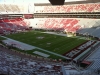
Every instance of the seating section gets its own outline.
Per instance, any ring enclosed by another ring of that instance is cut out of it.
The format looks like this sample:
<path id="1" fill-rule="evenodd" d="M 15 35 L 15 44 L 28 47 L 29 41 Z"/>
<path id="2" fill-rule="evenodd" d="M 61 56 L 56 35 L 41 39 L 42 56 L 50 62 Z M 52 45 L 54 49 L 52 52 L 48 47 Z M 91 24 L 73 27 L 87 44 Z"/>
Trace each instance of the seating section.
<path id="1" fill-rule="evenodd" d="M 95 72 L 90 69 L 89 71 L 89 69 L 87 70 L 88 69 L 79 71 L 76 70 L 79 68 L 75 67 L 75 64 L 66 62 L 67 63 L 63 63 L 49 62 L 45 62 L 46 60 L 46 58 L 44 62 L 43 59 L 38 57 L 27 55 L 29 54 L 25 54 L 12 50 L 8 50 L 7 48 L 1 47 L 1 44 L 0 46 L 0 50 L 1 48 L 0 53 L 0 74 L 11 75 L 48 75 L 46 74 L 51 75 L 97 75 Z M 37 61 L 40 59 L 42 59 L 42 61 Z M 21 56 L 23 57 L 20 57 Z"/>
<path id="2" fill-rule="evenodd" d="M 92 3 L 90 4 L 80 4 L 70 5 L 56 6 L 35 6 L 35 13 L 65 13 L 78 12 L 100 12 L 100 4 L 98 3 Z"/>
<path id="3" fill-rule="evenodd" d="M 7 13 L 16 12 L 17 11 L 15 7 L 14 9 L 15 5 L 7 4 L 0 4 L 0 12 L 2 13 L 6 12 Z"/>
<path id="4" fill-rule="evenodd" d="M 89 47 L 95 43 L 95 41 L 89 41 L 83 44 L 78 47 L 75 48 L 66 54 L 64 55 L 71 58 L 75 58 L 77 55 L 80 56 L 78 55 L 86 51 Z"/>
<path id="5" fill-rule="evenodd" d="M 0 12 L 6 12 L 5 7 L 4 9 L 3 4 L 0 4 Z"/>
<path id="6" fill-rule="evenodd" d="M 0 12 L 4 14 L 5 13 L 9 13 L 10 14 L 15 13 L 17 14 L 22 13 L 28 13 L 28 9 L 29 11 L 28 6 L 29 5 L 22 4 L 24 5 L 12 4 L 0 4 Z M 34 8 L 34 7 L 33 6 L 33 8 Z M 33 13 L 33 12 L 32 11 L 32 13 Z"/>
<path id="7" fill-rule="evenodd" d="M 29 5 L 22 4 L 24 5 L 16 4 L 0 4 L 0 9 L 1 11 L 0 12 L 7 12 L 5 11 L 10 12 L 14 12 L 19 13 L 17 12 L 24 13 L 22 12 L 26 13 L 25 12 L 29 13 L 29 11 L 32 11 L 32 13 L 68 13 L 83 12 L 100 12 L 100 3 L 92 3 L 90 4 L 78 4 L 70 5 L 56 6 L 32 6 L 29 10 Z M 31 9 L 32 8 L 34 9 Z"/>
<path id="8" fill-rule="evenodd" d="M 16 12 L 20 12 L 20 10 L 18 6 L 19 5 L 10 5 L 11 8 L 14 13 Z"/>
<path id="9" fill-rule="evenodd" d="M 25 21 L 25 20 L 21 18 L 18 18 L 14 19 L 8 19 L 0 20 L 0 29 L 1 33 L 3 28 L 3 31 L 8 32 L 6 31 L 11 31 L 9 32 L 13 31 L 22 30 L 20 31 L 27 29 L 29 27 Z"/>
<path id="10" fill-rule="evenodd" d="M 2 8 L 3 6 L 7 12 L 12 12 L 12 9 L 10 8 L 10 4 L 2 4 Z"/>
<path id="11" fill-rule="evenodd" d="M 80 19 L 79 24 L 81 25 L 81 29 L 77 30 L 77 33 L 86 35 L 88 35 L 86 34 L 91 35 L 95 37 L 100 37 L 99 30 L 100 32 L 100 26 L 99 22 L 100 24 L 100 19 Z"/>
<path id="12" fill-rule="evenodd" d="M 90 19 L 76 18 L 36 18 L 32 20 L 30 20 L 30 25 L 34 28 L 40 29 L 55 30 L 62 30 L 66 32 L 71 32 L 75 33 L 76 32 L 77 33 L 86 35 L 87 34 L 92 35 L 90 36 L 100 37 L 99 30 L 100 32 L 100 19 Z"/>
<path id="13" fill-rule="evenodd" d="M 98 47 L 97 47 L 95 51 L 93 51 L 91 55 L 85 59 L 83 60 L 89 61 L 93 61 L 93 64 L 89 67 L 87 69 L 99 70 L 100 68 L 99 64 L 100 66 L 100 46 Z M 100 44 L 99 43 L 99 45 L 100 45 Z"/>
<path id="14" fill-rule="evenodd" d="M 27 58 L 27 59 L 22 58 L 18 56 L 15 56 L 13 53 L 13 55 L 6 52 L 0 50 L 0 74 L 3 74 L 8 75 L 8 73 L 11 75 L 48 75 L 46 74 L 53 75 L 62 75 L 61 68 L 61 66 L 59 65 L 51 64 L 40 62 L 37 61 L 36 63 L 36 61 L 31 59 L 31 60 Z"/>
<path id="15" fill-rule="evenodd" d="M 48 18 L 44 19 L 39 19 L 36 24 L 37 26 L 37 28 L 46 29 L 60 30 L 66 30 L 68 32 L 77 32 L 75 31 L 79 29 L 82 27 L 78 24 L 78 20 L 77 19 L 73 19 L 59 18 Z"/>

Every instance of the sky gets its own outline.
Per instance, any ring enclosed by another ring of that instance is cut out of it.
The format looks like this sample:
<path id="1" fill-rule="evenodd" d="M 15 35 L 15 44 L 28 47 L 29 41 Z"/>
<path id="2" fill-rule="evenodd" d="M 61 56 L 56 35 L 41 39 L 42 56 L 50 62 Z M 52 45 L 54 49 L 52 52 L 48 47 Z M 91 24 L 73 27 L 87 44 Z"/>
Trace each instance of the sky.
<path id="1" fill-rule="evenodd" d="M 49 3 L 49 1 L 47 0 L 0 0 L 0 3 L 6 2 L 7 3 L 14 3 L 12 2 L 20 3 L 24 3 L 22 2 L 27 3 Z M 76 1 L 85 1 L 83 0 L 65 0 L 65 2 Z"/>

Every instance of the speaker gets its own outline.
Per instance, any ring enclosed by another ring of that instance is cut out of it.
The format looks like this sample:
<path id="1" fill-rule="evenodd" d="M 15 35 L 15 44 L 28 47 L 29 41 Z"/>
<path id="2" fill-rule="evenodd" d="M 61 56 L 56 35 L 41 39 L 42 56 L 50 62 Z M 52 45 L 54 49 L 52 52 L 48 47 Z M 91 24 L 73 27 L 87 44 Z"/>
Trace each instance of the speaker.
<path id="1" fill-rule="evenodd" d="M 53 5 L 64 5 L 65 0 L 49 0 L 49 2 Z"/>

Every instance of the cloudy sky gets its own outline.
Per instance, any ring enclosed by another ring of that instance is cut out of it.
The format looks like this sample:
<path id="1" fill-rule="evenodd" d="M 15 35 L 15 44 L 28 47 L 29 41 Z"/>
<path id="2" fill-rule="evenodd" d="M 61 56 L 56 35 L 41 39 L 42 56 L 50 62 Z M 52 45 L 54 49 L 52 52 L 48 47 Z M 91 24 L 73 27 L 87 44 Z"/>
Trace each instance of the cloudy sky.
<path id="1" fill-rule="evenodd" d="M 48 3 L 50 1 L 46 0 L 0 0 L 0 3 L 4 2 L 9 3 L 14 3 L 12 2 L 20 3 L 24 3 L 22 2 L 29 3 L 33 3 L 31 2 L 36 3 Z M 65 0 L 65 2 L 74 1 L 84 1 L 82 0 Z"/>

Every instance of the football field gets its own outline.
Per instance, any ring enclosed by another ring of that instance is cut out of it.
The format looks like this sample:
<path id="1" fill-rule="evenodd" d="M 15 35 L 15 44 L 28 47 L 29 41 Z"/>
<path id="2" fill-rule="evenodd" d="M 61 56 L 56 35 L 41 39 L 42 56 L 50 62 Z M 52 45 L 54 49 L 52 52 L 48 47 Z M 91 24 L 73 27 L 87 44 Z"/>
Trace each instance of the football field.
<path id="1" fill-rule="evenodd" d="M 65 53 L 79 45 L 87 41 L 88 40 L 76 38 L 74 37 L 75 38 L 65 36 L 61 36 L 52 34 L 43 33 L 40 31 L 31 31 L 29 32 L 25 32 L 13 34 L 7 35 L 5 36 L 13 39 L 16 40 L 17 40 L 21 42 L 23 42 L 31 45 L 34 46 L 47 50 L 55 53 L 63 55 Z M 31 54 L 34 52 L 30 52 L 34 50 L 32 50 L 28 52 Z M 38 49 L 35 49 L 36 52 Z"/>

